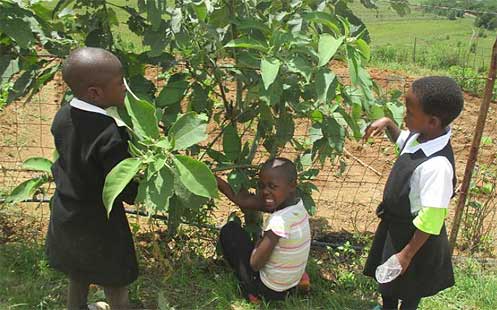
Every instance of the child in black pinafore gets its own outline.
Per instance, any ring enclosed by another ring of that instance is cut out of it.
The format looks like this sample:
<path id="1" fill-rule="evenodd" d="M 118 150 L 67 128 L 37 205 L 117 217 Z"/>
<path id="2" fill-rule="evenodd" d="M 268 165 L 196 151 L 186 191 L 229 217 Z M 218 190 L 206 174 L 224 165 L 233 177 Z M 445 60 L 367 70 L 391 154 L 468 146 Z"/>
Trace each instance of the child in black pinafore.
<path id="1" fill-rule="evenodd" d="M 406 96 L 406 109 L 405 124 L 409 131 L 400 131 L 392 120 L 385 118 L 377 120 L 366 129 L 365 138 L 379 134 L 386 128 L 392 140 L 397 142 L 400 150 L 400 156 L 395 163 L 386 184 L 382 202 L 376 211 L 381 220 L 376 232 L 364 271 L 366 275 L 374 277 L 376 268 L 387 260 L 391 255 L 396 255 L 402 267 L 401 275 L 391 282 L 379 285 L 383 301 L 383 309 L 397 309 L 401 299 L 401 309 L 417 309 L 422 297 L 432 296 L 438 292 L 454 285 L 454 278 L 449 244 L 444 222 L 451 197 L 453 196 L 456 181 L 454 157 L 450 141 L 451 131 L 448 126 L 462 111 L 464 99 L 461 91 L 454 80 L 447 77 L 432 76 L 414 81 Z"/>
<path id="2" fill-rule="evenodd" d="M 127 286 L 137 278 L 138 272 L 135 250 L 128 222 L 121 202 L 134 203 L 137 187 L 132 181 L 117 199 L 108 219 L 102 199 L 102 193 L 106 175 L 122 160 L 129 157 L 128 148 L 128 136 L 125 127 L 118 127 L 114 119 L 107 115 L 105 108 L 124 105 L 125 90 L 122 67 L 118 58 L 108 51 L 97 48 L 80 48 L 70 54 L 63 66 L 63 78 L 71 89 L 75 97 L 70 103 L 62 106 L 55 116 L 51 129 L 59 156 L 52 169 L 56 185 L 46 243 L 46 250 L 50 266 L 66 274 L 69 278 L 68 309 L 88 309 L 87 300 L 89 284 L 97 284 L 103 286 L 106 297 L 112 309 L 128 309 L 128 293 Z M 101 303 L 93 309 L 104 309 L 109 306 Z"/>

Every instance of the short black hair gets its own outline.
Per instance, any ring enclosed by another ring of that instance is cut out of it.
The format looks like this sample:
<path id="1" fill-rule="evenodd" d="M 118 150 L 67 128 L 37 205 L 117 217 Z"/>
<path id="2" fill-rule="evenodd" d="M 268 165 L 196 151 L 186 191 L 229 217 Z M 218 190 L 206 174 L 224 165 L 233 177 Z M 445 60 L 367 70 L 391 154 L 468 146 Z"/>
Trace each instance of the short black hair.
<path id="1" fill-rule="evenodd" d="M 122 74 L 122 65 L 117 56 L 106 50 L 101 48 L 87 47 L 82 47 L 73 50 L 63 63 L 62 72 L 63 79 L 75 95 L 78 97 L 84 93 L 89 86 L 102 86 L 106 85 L 110 78 L 114 75 L 120 73 Z"/>
<path id="2" fill-rule="evenodd" d="M 448 126 L 462 111 L 464 103 L 464 98 L 461 89 L 458 85 L 452 78 L 443 76 L 430 76 L 428 77 L 424 77 L 414 81 L 412 84 L 412 91 L 421 104 L 423 111 L 427 114 L 438 117 L 441 121 L 443 127 Z"/>
<path id="3" fill-rule="evenodd" d="M 297 180 L 297 170 L 295 164 L 290 160 L 286 158 L 281 157 L 277 157 L 275 158 L 267 160 L 264 164 L 263 163 L 260 170 L 261 172 L 267 169 L 280 169 L 281 171 L 287 179 L 289 183 L 296 182 Z"/>

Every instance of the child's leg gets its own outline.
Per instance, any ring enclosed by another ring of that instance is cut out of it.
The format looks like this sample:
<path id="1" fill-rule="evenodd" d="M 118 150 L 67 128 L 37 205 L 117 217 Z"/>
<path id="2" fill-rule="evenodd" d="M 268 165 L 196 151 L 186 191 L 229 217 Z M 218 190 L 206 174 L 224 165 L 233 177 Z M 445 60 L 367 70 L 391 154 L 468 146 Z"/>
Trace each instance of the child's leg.
<path id="1" fill-rule="evenodd" d="M 69 281 L 68 297 L 67 306 L 69 310 L 74 310 L 87 309 L 87 300 L 89 288 L 89 283 L 85 282 L 81 282 L 70 278 Z"/>
<path id="2" fill-rule="evenodd" d="M 127 285 L 123 287 L 104 287 L 104 292 L 107 300 L 112 310 L 117 309 L 129 309 L 128 289 Z"/>
<path id="3" fill-rule="evenodd" d="M 402 300 L 400 309 L 403 310 L 416 310 L 421 300 L 421 298 L 415 298 L 417 299 Z"/>
<path id="4" fill-rule="evenodd" d="M 385 310 L 397 310 L 398 308 L 399 300 L 398 298 L 382 295 L 382 299 L 383 305 L 382 309 Z"/>
<path id="5" fill-rule="evenodd" d="M 256 289 L 254 284 L 257 274 L 250 266 L 250 258 L 253 248 L 254 248 L 247 233 L 243 230 L 239 224 L 234 222 L 229 222 L 221 229 L 220 240 L 224 256 L 234 270 L 236 275 L 240 282 L 243 293 L 246 298 L 248 294 L 256 294 Z"/>

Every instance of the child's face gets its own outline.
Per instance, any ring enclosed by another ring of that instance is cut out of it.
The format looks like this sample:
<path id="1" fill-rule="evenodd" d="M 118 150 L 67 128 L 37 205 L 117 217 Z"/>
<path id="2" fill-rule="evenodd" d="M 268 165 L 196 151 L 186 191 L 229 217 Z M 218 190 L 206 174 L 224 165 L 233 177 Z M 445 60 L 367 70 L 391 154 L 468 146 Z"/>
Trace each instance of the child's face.
<path id="1" fill-rule="evenodd" d="M 441 128 L 441 122 L 437 117 L 424 113 L 421 103 L 413 92 L 410 87 L 405 97 L 406 113 L 404 118 L 405 124 L 409 131 L 424 134 L 430 133 L 437 129 Z"/>
<path id="2" fill-rule="evenodd" d="M 110 79 L 102 86 L 94 86 L 89 88 L 89 92 L 93 98 L 92 97 L 93 102 L 104 108 L 115 106 L 120 106 L 124 105 L 124 100 L 126 92 L 125 84 L 124 83 L 123 76 L 120 72 L 119 74 L 112 75 Z"/>
<path id="3" fill-rule="evenodd" d="M 123 74 L 119 74 L 113 77 L 103 88 L 104 102 L 107 102 L 109 106 L 120 106 L 124 105 L 124 100 L 126 93 L 126 89 L 123 78 Z"/>
<path id="4" fill-rule="evenodd" d="M 267 209 L 271 210 L 276 209 L 280 206 L 286 201 L 294 196 L 296 189 L 296 183 L 288 180 L 284 173 L 281 173 L 281 170 L 277 168 L 269 168 L 261 171 L 259 175 L 259 192 L 264 202 Z"/>

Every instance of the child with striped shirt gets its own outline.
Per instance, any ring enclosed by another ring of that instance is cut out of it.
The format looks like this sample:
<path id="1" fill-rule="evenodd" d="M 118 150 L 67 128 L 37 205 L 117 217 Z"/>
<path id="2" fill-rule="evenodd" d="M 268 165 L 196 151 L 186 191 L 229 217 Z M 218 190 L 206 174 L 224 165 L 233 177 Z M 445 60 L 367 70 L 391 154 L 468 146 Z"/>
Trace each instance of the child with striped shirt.
<path id="1" fill-rule="evenodd" d="M 237 222 L 231 221 L 221 229 L 220 241 L 224 255 L 238 277 L 243 294 L 249 301 L 257 303 L 261 297 L 267 300 L 282 300 L 299 285 L 308 286 L 308 277 L 305 270 L 309 254 L 311 240 L 310 235 L 309 217 L 301 199 L 296 196 L 297 180 L 297 174 L 295 166 L 290 160 L 283 158 L 275 158 L 264 163 L 259 173 L 258 194 L 254 195 L 244 191 L 235 194 L 229 184 L 217 177 L 219 190 L 229 199 L 243 209 L 259 210 L 271 213 L 266 220 L 263 227 L 264 232 L 262 238 L 253 246 L 248 235 Z"/>

